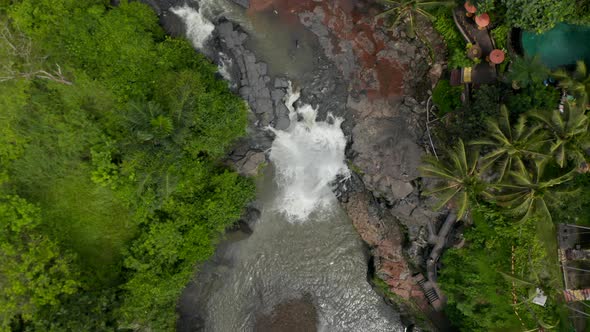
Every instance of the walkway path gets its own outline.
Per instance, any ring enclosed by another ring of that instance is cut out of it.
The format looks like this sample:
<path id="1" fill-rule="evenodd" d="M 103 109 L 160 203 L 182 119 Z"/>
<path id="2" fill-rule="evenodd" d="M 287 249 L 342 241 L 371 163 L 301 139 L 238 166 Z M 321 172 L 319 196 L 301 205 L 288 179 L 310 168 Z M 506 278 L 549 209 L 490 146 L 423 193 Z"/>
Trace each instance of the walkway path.
<path id="1" fill-rule="evenodd" d="M 494 48 L 494 43 L 492 39 L 489 34 L 488 29 L 479 30 L 478 27 L 473 18 L 467 17 L 465 9 L 462 7 L 458 7 L 453 10 L 453 17 L 456 24 L 466 40 L 471 43 L 479 45 L 481 48 L 484 56 L 488 55 Z"/>
<path id="2" fill-rule="evenodd" d="M 459 30 L 462 34 L 466 41 L 472 44 L 477 45 L 482 49 L 482 63 L 474 67 L 473 72 L 472 71 L 473 82 L 488 83 L 495 81 L 497 75 L 496 70 L 496 66 L 486 64 L 485 59 L 495 47 L 494 42 L 489 33 L 488 29 L 479 30 L 478 27 L 473 18 L 467 17 L 465 9 L 460 5 L 453 10 L 453 18 Z"/>

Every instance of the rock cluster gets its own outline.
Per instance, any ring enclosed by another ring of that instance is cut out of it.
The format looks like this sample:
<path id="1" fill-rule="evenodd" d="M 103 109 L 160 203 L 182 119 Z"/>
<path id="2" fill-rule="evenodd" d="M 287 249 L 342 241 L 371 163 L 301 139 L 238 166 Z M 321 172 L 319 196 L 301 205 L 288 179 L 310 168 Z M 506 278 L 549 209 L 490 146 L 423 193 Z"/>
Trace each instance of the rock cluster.
<path id="1" fill-rule="evenodd" d="M 402 249 L 404 244 L 403 234 L 397 221 L 386 209 L 381 208 L 372 196 L 367 191 L 360 191 L 349 195 L 343 206 L 352 220 L 355 227 L 365 242 L 370 246 L 374 261 L 376 275 L 387 284 L 392 292 L 405 299 L 411 299 L 424 310 L 428 310 L 428 303 L 419 286 L 413 281 L 412 273 Z"/>
<path id="2" fill-rule="evenodd" d="M 246 48 L 244 44 L 249 36 L 238 27 L 229 21 L 224 21 L 216 26 L 217 37 L 219 38 L 220 53 L 228 55 L 232 61 L 231 69 L 230 69 L 235 82 L 239 82 L 239 93 L 248 103 L 256 118 L 255 126 L 262 128 L 271 125 L 275 128 L 280 129 L 286 129 L 289 125 L 288 111 L 283 102 L 288 83 L 285 78 L 278 77 L 273 79 L 269 76 L 267 64 L 258 60 L 253 52 Z"/>

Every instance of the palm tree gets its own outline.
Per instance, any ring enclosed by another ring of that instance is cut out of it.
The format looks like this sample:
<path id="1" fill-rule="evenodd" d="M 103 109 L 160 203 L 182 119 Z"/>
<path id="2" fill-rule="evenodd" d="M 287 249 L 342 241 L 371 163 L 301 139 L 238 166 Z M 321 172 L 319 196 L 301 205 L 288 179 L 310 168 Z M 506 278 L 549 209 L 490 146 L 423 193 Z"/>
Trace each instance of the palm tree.
<path id="1" fill-rule="evenodd" d="M 174 124 L 171 118 L 167 116 L 160 105 L 152 101 L 146 103 L 142 102 L 133 101 L 129 103 L 128 111 L 125 114 L 131 132 L 138 141 L 143 143 L 148 142 L 156 144 L 169 137 L 174 131 Z"/>
<path id="2" fill-rule="evenodd" d="M 469 143 L 475 145 L 484 145 L 492 147 L 492 150 L 481 159 L 481 169 L 485 170 L 496 164 L 496 169 L 499 175 L 498 180 L 500 181 L 504 180 L 507 173 L 512 170 L 520 171 L 521 172 L 525 170 L 524 160 L 529 158 L 534 159 L 539 159 L 549 157 L 539 152 L 545 142 L 545 134 L 540 131 L 542 124 L 538 124 L 531 126 L 526 125 L 527 120 L 525 116 L 520 116 L 515 126 L 511 127 L 508 110 L 505 105 L 501 105 L 500 116 L 497 120 L 492 118 L 486 120 L 489 138 L 480 139 Z"/>
<path id="3" fill-rule="evenodd" d="M 409 37 L 414 37 L 415 33 L 415 24 L 417 16 L 423 16 L 430 20 L 431 20 L 435 17 L 427 11 L 442 6 L 451 7 L 455 5 L 455 1 L 417 0 L 378 0 L 388 8 L 376 17 L 384 17 L 389 16 L 393 19 L 392 26 L 395 26 L 403 20 L 408 20 L 407 33 Z"/>
<path id="4" fill-rule="evenodd" d="M 171 117 L 157 102 L 130 101 L 124 113 L 126 128 L 128 132 L 128 139 L 121 146 L 126 156 L 122 169 L 122 173 L 133 177 L 137 182 L 137 189 L 138 195 L 152 189 L 158 200 L 158 205 L 168 197 L 175 187 L 178 179 L 174 174 L 174 164 L 183 155 L 180 146 L 174 142 L 175 137 L 182 128 L 174 122 L 175 117 Z"/>
<path id="5" fill-rule="evenodd" d="M 585 62 L 580 60 L 577 63 L 575 71 L 571 75 L 564 69 L 558 69 L 552 74 L 559 82 L 559 86 L 569 91 L 580 101 L 580 105 L 586 109 L 590 109 L 590 75 L 588 72 Z"/>
<path id="6" fill-rule="evenodd" d="M 586 156 L 585 149 L 590 148 L 589 121 L 585 113 L 584 108 L 577 105 L 566 103 L 563 113 L 555 110 L 538 112 L 530 112 L 529 116 L 538 120 L 542 123 L 549 129 L 552 136 L 552 142 L 549 147 L 549 153 L 553 155 L 558 165 L 563 169 L 568 159 L 580 164 L 586 161 Z"/>
<path id="7" fill-rule="evenodd" d="M 427 195 L 433 195 L 437 197 L 439 201 L 435 208 L 439 209 L 451 202 L 455 203 L 457 207 L 457 218 L 460 219 L 465 216 L 468 206 L 469 198 L 481 194 L 485 194 L 486 183 L 480 177 L 479 171 L 477 167 L 478 163 L 478 154 L 474 153 L 468 154 L 465 148 L 464 142 L 460 139 L 454 150 L 450 151 L 447 156 L 448 160 L 439 160 L 431 156 L 425 158 L 425 164 L 421 165 L 419 169 L 424 177 L 436 178 L 442 180 L 442 184 L 426 192 Z"/>
<path id="8" fill-rule="evenodd" d="M 526 57 L 518 57 L 512 60 L 507 78 L 510 80 L 515 88 L 523 88 L 532 85 L 541 83 L 550 75 L 549 69 L 543 64 L 538 56 L 532 58 Z"/>
<path id="9" fill-rule="evenodd" d="M 498 205 L 508 208 L 509 213 L 516 216 L 522 216 L 521 223 L 534 215 L 551 221 L 552 219 L 547 203 L 556 202 L 560 199 L 574 194 L 578 191 L 567 190 L 559 187 L 560 185 L 572 179 L 576 170 L 574 169 L 561 176 L 549 179 L 544 179 L 544 173 L 547 160 L 538 162 L 535 162 L 531 172 L 526 170 L 517 172 L 513 171 L 509 172 L 510 177 L 509 180 L 495 185 L 495 188 L 501 190 L 494 197 Z"/>

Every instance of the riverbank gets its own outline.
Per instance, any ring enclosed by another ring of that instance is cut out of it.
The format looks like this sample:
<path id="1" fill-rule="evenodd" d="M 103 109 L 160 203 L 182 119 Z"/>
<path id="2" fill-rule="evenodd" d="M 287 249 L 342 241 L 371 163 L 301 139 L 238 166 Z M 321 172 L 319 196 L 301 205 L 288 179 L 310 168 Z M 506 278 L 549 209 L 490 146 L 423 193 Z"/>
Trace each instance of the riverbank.
<path id="1" fill-rule="evenodd" d="M 243 174 L 255 175 L 266 159 L 265 154 L 273 139 L 266 126 L 282 129 L 289 127 L 288 111 L 282 103 L 290 80 L 301 89 L 301 102 L 317 106 L 320 120 L 329 112 L 345 119 L 342 128 L 348 140 L 346 153 L 349 164 L 356 173 L 353 179 L 338 188 L 339 197 L 358 232 L 369 247 L 373 257 L 375 273 L 389 285 L 391 292 L 407 300 L 415 301 L 424 310 L 430 310 L 423 294 L 411 277 L 424 267 L 429 223 L 438 221 L 442 216 L 431 211 L 429 203 L 422 198 L 420 192 L 422 186 L 417 169 L 424 151 L 425 99 L 441 73 L 444 48 L 434 31 L 424 22 L 423 33 L 429 41 L 430 47 L 398 30 L 390 31 L 373 18 L 380 10 L 373 5 L 359 1 L 344 1 L 332 4 L 303 1 L 293 4 L 287 1 L 238 1 L 248 19 L 238 23 L 218 8 L 213 22 L 215 29 L 204 50 L 223 68 L 233 87 L 248 103 L 251 109 L 249 135 L 230 153 L 230 160 Z M 275 29 L 267 34 L 280 34 L 285 49 L 280 52 L 270 52 L 249 30 L 256 24 Z M 170 32 L 179 31 L 181 25 L 168 10 L 172 3 L 161 2 L 158 9 L 162 22 Z M 276 69 L 285 65 L 284 54 L 293 59 L 289 64 L 293 70 L 287 75 Z M 202 10 L 210 10 L 215 13 L 217 9 L 205 8 L 211 4 L 202 3 Z M 435 61 L 429 58 L 434 53 Z"/>

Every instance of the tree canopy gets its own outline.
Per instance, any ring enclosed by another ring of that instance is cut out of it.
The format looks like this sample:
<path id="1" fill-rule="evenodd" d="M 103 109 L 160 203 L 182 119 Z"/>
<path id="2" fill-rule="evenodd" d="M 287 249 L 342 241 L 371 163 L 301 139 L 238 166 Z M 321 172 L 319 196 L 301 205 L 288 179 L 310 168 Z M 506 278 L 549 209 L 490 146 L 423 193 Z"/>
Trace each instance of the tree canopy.
<path id="1" fill-rule="evenodd" d="M 221 233 L 239 218 L 243 208 L 254 195 L 253 182 L 224 167 L 219 161 L 237 137 L 246 134 L 246 107 L 244 102 L 230 92 L 226 82 L 219 79 L 214 65 L 193 50 L 188 41 L 167 37 L 159 26 L 156 15 L 143 3 L 122 1 L 114 8 L 107 0 L 20 0 L 0 3 L 0 19 L 2 23 L 0 71 L 0 246 L 4 254 L 0 259 L 0 285 L 7 291 L 0 295 L 0 330 L 31 331 L 111 331 L 124 327 L 158 331 L 174 331 L 176 300 L 198 265 L 210 256 Z"/>

